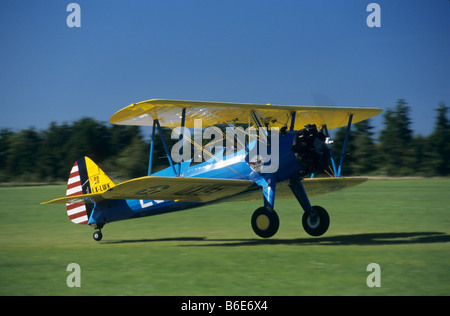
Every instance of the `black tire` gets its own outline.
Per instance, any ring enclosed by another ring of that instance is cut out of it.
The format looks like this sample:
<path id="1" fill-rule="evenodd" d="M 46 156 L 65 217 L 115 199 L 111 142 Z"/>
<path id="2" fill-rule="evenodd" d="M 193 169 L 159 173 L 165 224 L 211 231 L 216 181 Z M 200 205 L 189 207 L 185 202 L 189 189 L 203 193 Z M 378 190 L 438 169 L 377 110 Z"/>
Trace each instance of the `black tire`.
<path id="1" fill-rule="evenodd" d="M 261 207 L 256 210 L 253 214 L 251 220 L 251 224 L 254 231 L 259 237 L 266 238 L 272 237 L 278 231 L 279 225 L 279 218 L 277 214 L 274 210 L 270 210 L 265 207 Z"/>
<path id="2" fill-rule="evenodd" d="M 96 241 L 100 241 L 102 239 L 102 235 L 101 231 L 95 231 L 93 235 L 93 239 Z"/>
<path id="3" fill-rule="evenodd" d="M 330 219 L 328 214 L 326 210 L 319 206 L 312 206 L 313 210 L 308 212 L 304 212 L 302 219 L 303 228 L 309 235 L 317 237 L 322 235 L 328 230 L 330 223 Z"/>

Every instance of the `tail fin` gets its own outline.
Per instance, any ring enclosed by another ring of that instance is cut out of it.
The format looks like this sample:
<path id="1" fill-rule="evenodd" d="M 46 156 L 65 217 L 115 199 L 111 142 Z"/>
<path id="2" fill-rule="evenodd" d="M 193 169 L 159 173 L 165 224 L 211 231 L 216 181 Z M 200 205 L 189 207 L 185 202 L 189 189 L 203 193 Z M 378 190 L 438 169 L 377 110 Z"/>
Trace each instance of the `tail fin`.
<path id="1" fill-rule="evenodd" d="M 110 178 L 88 157 L 82 157 L 77 160 L 71 170 L 70 175 L 68 180 L 66 196 L 75 196 L 92 193 L 101 193 L 113 187 L 114 184 Z M 93 205 L 89 203 L 79 202 L 81 203 L 66 204 L 67 212 L 71 221 L 77 224 L 87 224 L 92 211 Z"/>

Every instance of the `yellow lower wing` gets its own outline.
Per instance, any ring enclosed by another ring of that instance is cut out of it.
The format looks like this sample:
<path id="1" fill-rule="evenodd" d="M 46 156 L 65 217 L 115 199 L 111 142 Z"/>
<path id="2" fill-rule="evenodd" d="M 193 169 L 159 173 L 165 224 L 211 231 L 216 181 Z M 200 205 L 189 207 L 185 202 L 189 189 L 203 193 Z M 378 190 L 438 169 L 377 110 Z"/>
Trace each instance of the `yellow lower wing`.
<path id="1" fill-rule="evenodd" d="M 188 202 L 209 202 L 227 197 L 231 197 L 247 190 L 253 186 L 259 188 L 253 181 L 247 180 L 214 179 L 204 178 L 191 178 L 159 177 L 151 176 L 149 177 L 143 177 L 127 181 L 117 185 L 103 193 L 89 194 L 61 198 L 42 203 L 42 204 L 61 203 L 78 203 L 82 201 L 85 203 L 96 203 L 106 199 L 128 199 L 151 200 L 176 200 Z"/>
<path id="2" fill-rule="evenodd" d="M 367 178 L 353 177 L 347 178 L 324 178 L 306 179 L 302 181 L 308 196 L 315 196 L 336 191 L 358 185 L 368 180 Z"/>
<path id="3" fill-rule="evenodd" d="M 248 201 L 262 198 L 262 191 L 260 187 L 250 180 L 211 179 L 207 178 L 190 178 L 156 177 L 151 176 L 130 180 L 117 185 L 107 191 L 102 193 L 81 195 L 61 198 L 42 203 L 42 204 L 63 203 L 78 203 L 83 200 L 86 203 L 96 203 L 106 199 L 128 199 L 151 200 L 175 200 L 189 202 L 208 202 L 228 198 L 227 201 Z M 367 178 L 352 177 L 354 178 L 326 178 L 304 179 L 302 182 L 309 197 L 332 192 L 357 185 L 367 181 Z M 275 198 L 294 198 L 287 181 L 285 181 L 277 184 Z"/>
<path id="4" fill-rule="evenodd" d="M 353 177 L 347 178 L 322 178 L 304 179 L 302 182 L 308 196 L 311 197 L 333 192 L 360 184 L 368 180 L 367 178 Z M 286 199 L 295 198 L 289 186 L 289 181 L 285 181 L 277 183 L 275 197 L 277 199 Z M 228 201 L 246 201 L 257 200 L 262 198 L 261 190 L 256 190 L 239 195 L 238 197 L 232 198 Z"/>
<path id="5" fill-rule="evenodd" d="M 150 176 L 135 179 L 122 183 L 103 193 L 103 197 L 107 199 L 132 199 L 155 200 L 177 200 L 189 202 L 207 202 L 235 195 L 244 191 L 255 185 L 254 181 L 246 180 L 214 179 L 207 178 L 155 177 Z"/>

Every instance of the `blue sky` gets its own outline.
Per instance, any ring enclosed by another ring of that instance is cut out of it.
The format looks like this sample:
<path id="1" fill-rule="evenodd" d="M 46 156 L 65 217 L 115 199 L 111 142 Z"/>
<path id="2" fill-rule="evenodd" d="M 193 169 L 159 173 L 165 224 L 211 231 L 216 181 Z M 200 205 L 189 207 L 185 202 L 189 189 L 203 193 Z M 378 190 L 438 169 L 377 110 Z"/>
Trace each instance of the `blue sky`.
<path id="1" fill-rule="evenodd" d="M 413 129 L 419 134 L 430 134 L 435 122 L 435 109 L 440 101 L 450 106 L 450 4 L 448 0 L 426 0 L 416 1 L 396 0 L 382 1 L 348 0 L 339 1 L 311 0 L 196 0 L 120 1 L 82 0 L 76 1 L 48 0 L 44 1 L 0 0 L 0 128 L 24 129 L 32 126 L 38 129 L 46 129 L 50 122 L 70 122 L 87 115 L 105 123 L 114 112 L 132 103 L 154 98 L 303 105 L 362 106 L 392 108 L 400 97 L 406 99 L 412 108 Z M 381 10 L 381 28 L 368 28 L 366 6 L 372 2 L 379 3 Z M 81 28 L 68 28 L 66 7 L 73 1 L 81 6 Z M 379 130 L 382 126 L 382 116 L 372 121 Z"/>

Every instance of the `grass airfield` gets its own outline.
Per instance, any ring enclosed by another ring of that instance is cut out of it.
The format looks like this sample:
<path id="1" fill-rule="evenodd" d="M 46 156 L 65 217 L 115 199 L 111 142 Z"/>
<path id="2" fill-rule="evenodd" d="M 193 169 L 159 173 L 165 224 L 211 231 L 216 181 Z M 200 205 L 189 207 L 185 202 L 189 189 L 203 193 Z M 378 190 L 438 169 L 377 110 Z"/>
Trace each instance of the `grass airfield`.
<path id="1" fill-rule="evenodd" d="M 304 232 L 301 226 L 302 211 L 296 199 L 276 200 L 275 208 L 280 218 L 280 229 L 272 239 L 259 239 L 251 229 L 250 218 L 254 210 L 262 205 L 262 201 L 224 203 L 181 212 L 112 223 L 105 226 L 101 243 L 92 239 L 93 228 L 70 223 L 63 205 L 39 205 L 40 202 L 66 195 L 64 185 L 0 188 L 0 295 L 253 295 L 450 295 L 450 179 L 415 179 L 411 180 L 373 180 L 356 187 L 312 198 L 310 203 L 326 208 L 332 220 L 328 232 L 321 237 L 311 237 Z M 365 270 L 370 263 L 378 263 L 381 269 L 381 287 L 368 288 L 366 280 L 370 273 Z M 81 269 L 81 287 L 69 288 L 65 282 L 70 273 L 66 269 L 70 263 L 78 263 Z"/>

